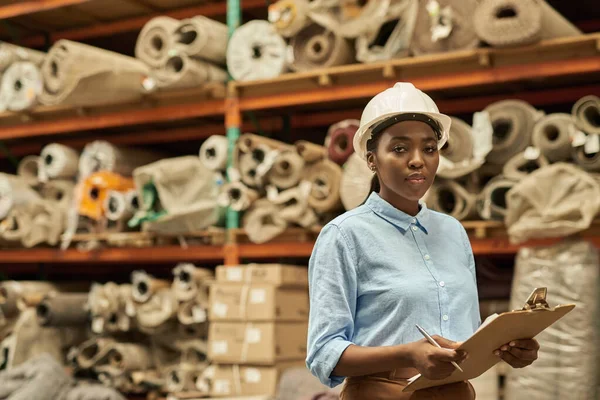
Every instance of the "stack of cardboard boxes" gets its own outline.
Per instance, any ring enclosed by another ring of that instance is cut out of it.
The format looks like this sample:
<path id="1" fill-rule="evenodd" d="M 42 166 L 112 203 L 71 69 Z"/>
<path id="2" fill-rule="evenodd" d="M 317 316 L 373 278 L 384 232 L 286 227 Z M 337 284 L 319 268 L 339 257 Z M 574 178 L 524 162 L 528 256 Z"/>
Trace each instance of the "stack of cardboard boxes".
<path id="1" fill-rule="evenodd" d="M 309 308 L 307 267 L 303 267 L 275 264 L 250 264 L 241 266 L 218 267 L 216 273 L 216 282 L 211 286 L 210 305 L 209 358 L 216 368 L 211 391 L 213 397 L 238 396 L 274 395 L 282 372 L 289 367 L 303 366 L 306 355 L 307 333 Z"/>

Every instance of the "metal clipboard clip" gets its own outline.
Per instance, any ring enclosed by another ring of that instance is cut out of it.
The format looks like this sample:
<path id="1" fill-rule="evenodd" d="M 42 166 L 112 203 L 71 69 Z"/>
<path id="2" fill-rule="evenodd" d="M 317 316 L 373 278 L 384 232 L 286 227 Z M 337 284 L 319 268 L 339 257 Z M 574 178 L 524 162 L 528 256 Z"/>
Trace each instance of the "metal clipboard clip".
<path id="1" fill-rule="evenodd" d="M 549 310 L 550 308 L 546 300 L 547 292 L 547 287 L 542 287 L 540 288 L 535 288 L 530 295 L 522 309 L 523 310 L 529 310 L 533 311 L 542 310 Z"/>

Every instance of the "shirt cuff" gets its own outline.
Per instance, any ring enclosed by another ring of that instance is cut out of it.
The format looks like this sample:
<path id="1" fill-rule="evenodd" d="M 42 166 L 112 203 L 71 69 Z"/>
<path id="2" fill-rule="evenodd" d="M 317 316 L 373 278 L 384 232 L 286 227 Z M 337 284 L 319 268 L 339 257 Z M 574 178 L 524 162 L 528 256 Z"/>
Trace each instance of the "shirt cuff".
<path id="1" fill-rule="evenodd" d="M 320 351 L 320 357 L 314 361 L 311 369 L 314 375 L 318 377 L 323 384 L 331 388 L 336 387 L 344 381 L 345 377 L 333 376 L 332 373 L 343 353 L 352 343 L 348 341 L 338 340 L 327 344 L 326 348 Z"/>

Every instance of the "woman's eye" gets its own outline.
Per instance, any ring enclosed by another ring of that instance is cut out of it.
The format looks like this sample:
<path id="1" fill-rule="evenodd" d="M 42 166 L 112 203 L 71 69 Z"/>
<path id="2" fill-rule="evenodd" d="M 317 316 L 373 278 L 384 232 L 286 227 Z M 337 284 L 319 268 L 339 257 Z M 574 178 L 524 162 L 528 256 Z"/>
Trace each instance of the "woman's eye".
<path id="1" fill-rule="evenodd" d="M 425 147 L 425 152 L 428 153 L 433 153 L 437 150 L 436 149 L 435 147 L 427 147 L 426 149 Z"/>
<path id="2" fill-rule="evenodd" d="M 398 153 L 406 151 L 406 148 L 401 146 L 397 146 L 393 148 L 394 152 Z"/>

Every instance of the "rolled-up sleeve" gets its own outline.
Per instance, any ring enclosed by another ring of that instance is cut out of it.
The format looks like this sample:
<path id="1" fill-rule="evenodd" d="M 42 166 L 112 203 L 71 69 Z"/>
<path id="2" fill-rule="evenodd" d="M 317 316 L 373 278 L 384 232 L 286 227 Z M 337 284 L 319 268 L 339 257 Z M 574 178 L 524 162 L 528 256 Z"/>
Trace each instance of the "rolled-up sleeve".
<path id="1" fill-rule="evenodd" d="M 357 285 L 357 268 L 354 251 L 350 246 L 348 241 L 338 226 L 330 224 L 323 229 L 318 238 L 309 262 L 309 277 L 310 309 L 306 367 L 324 384 L 330 387 L 334 387 L 342 383 L 345 377 L 332 376 L 332 372 L 336 366 L 342 354 L 352 342 L 354 331 L 354 320 L 356 309 Z"/>

